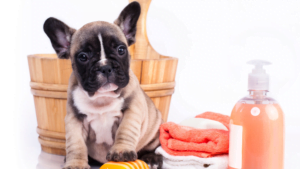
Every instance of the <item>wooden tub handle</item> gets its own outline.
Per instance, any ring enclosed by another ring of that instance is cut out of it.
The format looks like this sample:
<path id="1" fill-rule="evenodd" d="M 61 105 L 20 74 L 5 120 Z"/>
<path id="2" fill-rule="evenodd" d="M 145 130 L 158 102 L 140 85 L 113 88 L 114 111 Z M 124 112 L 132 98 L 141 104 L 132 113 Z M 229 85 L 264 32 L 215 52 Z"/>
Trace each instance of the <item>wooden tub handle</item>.
<path id="1" fill-rule="evenodd" d="M 136 41 L 132 46 L 130 46 L 129 50 L 131 54 L 131 58 L 134 59 L 158 59 L 160 58 L 160 54 L 154 50 L 149 41 L 147 34 L 146 24 L 147 20 L 147 16 L 149 7 L 152 0 L 129 0 L 129 2 L 131 2 L 136 1 L 140 3 L 141 7 L 141 13 L 137 24 Z"/>

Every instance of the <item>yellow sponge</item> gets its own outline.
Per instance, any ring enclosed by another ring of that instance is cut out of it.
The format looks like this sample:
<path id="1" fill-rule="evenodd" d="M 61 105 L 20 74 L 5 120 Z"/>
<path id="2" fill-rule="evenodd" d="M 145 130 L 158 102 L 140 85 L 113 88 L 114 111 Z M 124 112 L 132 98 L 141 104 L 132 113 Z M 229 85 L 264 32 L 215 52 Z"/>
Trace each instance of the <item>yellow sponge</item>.
<path id="1" fill-rule="evenodd" d="M 135 160 L 137 161 L 129 162 L 108 162 L 101 166 L 100 169 L 149 169 L 148 165 L 143 161 L 139 160 Z"/>

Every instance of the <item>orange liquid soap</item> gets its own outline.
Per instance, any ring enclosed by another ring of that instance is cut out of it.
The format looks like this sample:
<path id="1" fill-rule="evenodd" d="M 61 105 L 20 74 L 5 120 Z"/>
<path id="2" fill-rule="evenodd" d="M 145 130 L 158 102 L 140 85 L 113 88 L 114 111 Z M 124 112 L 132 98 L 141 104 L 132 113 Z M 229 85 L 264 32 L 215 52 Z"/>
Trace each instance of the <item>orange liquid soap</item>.
<path id="1" fill-rule="evenodd" d="M 268 88 L 268 82 L 266 86 L 265 84 L 268 80 L 265 82 L 260 74 L 259 79 L 257 83 L 249 84 L 249 90 L 250 94 L 239 101 L 234 107 L 231 114 L 230 125 L 230 137 L 229 160 L 229 169 L 284 169 L 284 114 L 277 101 L 270 97 L 267 97 L 268 90 L 263 90 Z M 249 77 L 249 81 L 254 80 Z M 253 90 L 258 89 L 260 90 Z"/>

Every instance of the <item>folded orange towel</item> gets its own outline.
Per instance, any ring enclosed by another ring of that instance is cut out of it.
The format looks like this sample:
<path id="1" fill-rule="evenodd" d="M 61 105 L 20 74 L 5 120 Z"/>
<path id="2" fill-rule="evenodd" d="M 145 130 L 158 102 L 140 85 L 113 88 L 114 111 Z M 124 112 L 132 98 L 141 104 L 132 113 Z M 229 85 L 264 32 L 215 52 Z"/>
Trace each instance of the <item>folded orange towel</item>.
<path id="1" fill-rule="evenodd" d="M 228 153 L 229 149 L 229 131 L 216 129 L 196 129 L 191 127 L 183 126 L 176 124 L 172 122 L 168 122 L 161 125 L 160 130 L 160 140 L 162 148 L 170 155 L 181 156 L 186 156 L 191 155 L 203 158 L 211 157 L 215 155 Z M 227 128 L 229 130 L 230 117 L 222 114 L 211 112 L 206 112 L 195 117 L 197 118 L 204 118 L 212 120 L 218 121 L 225 125 Z"/>

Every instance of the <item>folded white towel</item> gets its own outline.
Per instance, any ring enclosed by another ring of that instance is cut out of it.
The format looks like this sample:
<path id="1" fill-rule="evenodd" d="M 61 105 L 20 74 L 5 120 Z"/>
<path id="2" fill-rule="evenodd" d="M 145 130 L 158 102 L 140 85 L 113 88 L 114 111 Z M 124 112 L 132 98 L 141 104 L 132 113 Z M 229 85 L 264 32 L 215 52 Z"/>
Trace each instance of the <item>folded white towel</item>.
<path id="1" fill-rule="evenodd" d="M 202 118 L 191 118 L 189 119 L 184 120 L 180 123 L 179 123 L 180 125 L 192 127 L 198 129 L 218 129 L 228 131 L 228 130 L 225 125 L 218 121 Z"/>
<path id="2" fill-rule="evenodd" d="M 156 149 L 155 153 L 157 154 L 161 154 L 163 157 L 163 169 L 227 169 L 228 167 L 228 155 L 219 155 L 214 157 L 208 158 L 201 158 L 194 156 L 176 156 L 170 155 L 166 152 L 160 146 Z"/>

